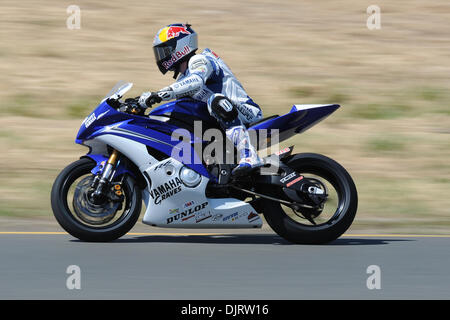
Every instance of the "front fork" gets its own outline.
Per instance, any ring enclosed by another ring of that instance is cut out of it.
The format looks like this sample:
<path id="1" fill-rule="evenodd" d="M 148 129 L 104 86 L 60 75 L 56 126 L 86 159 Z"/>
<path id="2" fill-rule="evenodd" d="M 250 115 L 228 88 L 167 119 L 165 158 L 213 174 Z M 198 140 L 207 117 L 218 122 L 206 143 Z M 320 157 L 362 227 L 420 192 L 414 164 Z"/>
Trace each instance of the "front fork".
<path id="1" fill-rule="evenodd" d="M 118 151 L 114 149 L 109 158 L 105 166 L 101 175 L 96 176 L 93 182 L 93 186 L 95 186 L 95 189 L 91 195 L 92 199 L 95 203 L 102 202 L 105 197 L 105 190 L 110 184 L 115 174 L 116 168 L 120 162 L 120 155 Z M 121 195 L 121 191 L 115 187 L 117 195 Z"/>

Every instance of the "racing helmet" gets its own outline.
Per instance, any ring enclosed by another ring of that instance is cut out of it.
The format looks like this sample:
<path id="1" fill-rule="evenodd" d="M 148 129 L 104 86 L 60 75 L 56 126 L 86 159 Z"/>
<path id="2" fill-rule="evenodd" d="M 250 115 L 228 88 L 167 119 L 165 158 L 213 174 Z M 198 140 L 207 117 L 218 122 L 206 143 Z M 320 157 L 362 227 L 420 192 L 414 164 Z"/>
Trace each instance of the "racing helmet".
<path id="1" fill-rule="evenodd" d="M 166 26 L 159 30 L 154 39 L 153 44 L 153 48 L 158 68 L 164 74 L 168 71 L 175 71 L 175 78 L 178 73 L 178 66 L 184 61 L 189 59 L 194 54 L 198 47 L 197 33 L 193 30 L 189 24 L 181 24 L 171 24 Z"/>

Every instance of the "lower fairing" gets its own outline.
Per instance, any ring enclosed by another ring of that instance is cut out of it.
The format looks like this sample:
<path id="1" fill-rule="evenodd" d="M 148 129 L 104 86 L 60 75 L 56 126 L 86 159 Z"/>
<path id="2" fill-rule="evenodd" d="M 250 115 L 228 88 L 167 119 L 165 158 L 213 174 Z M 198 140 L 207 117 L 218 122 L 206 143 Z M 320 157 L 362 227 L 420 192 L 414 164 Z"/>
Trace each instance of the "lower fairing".
<path id="1" fill-rule="evenodd" d="M 184 164 L 173 158 L 160 161 L 149 155 L 144 144 L 111 134 L 105 134 L 97 137 L 84 144 L 97 147 L 91 150 L 100 153 L 101 147 L 109 145 L 124 155 L 134 163 L 145 178 L 147 183 L 146 188 L 142 191 L 144 203 L 146 207 L 143 222 L 148 225 L 171 228 L 258 228 L 262 227 L 262 221 L 254 208 L 249 204 L 243 201 L 231 198 L 217 199 L 207 198 L 205 194 L 206 187 L 210 180 L 201 174 L 200 182 L 194 187 L 187 186 L 180 177 L 180 172 Z M 86 155 L 99 164 L 94 170 L 100 170 L 102 162 L 108 157 L 104 155 L 91 154 Z M 132 173 L 125 170 L 118 170 L 118 174 Z"/>
<path id="2" fill-rule="evenodd" d="M 196 187 L 187 187 L 178 176 L 183 164 L 173 159 L 168 159 L 148 168 L 145 172 L 152 177 L 152 187 L 143 191 L 143 196 L 146 207 L 146 211 L 143 220 L 145 224 L 161 227 L 176 228 L 258 228 L 262 227 L 262 220 L 251 205 L 243 201 L 231 198 L 217 199 L 213 199 L 205 197 L 205 190 L 209 181 L 206 177 L 202 176 L 201 181 Z"/>

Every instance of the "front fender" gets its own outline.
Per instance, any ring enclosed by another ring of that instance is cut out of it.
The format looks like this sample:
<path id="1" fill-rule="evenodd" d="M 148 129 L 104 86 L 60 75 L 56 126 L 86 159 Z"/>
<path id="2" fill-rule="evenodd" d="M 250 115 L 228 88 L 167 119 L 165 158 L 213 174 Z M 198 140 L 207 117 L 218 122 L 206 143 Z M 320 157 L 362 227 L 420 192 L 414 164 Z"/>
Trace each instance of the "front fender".
<path id="1" fill-rule="evenodd" d="M 103 169 L 105 165 L 108 160 L 108 157 L 102 154 L 87 154 L 81 157 L 82 158 L 87 158 L 93 160 L 97 164 L 91 171 L 92 174 L 96 175 L 102 172 Z M 117 177 L 122 175 L 124 174 L 128 174 L 135 179 L 136 179 L 136 177 L 134 173 L 130 170 L 121 162 L 120 161 L 116 168 L 115 176 Z"/>

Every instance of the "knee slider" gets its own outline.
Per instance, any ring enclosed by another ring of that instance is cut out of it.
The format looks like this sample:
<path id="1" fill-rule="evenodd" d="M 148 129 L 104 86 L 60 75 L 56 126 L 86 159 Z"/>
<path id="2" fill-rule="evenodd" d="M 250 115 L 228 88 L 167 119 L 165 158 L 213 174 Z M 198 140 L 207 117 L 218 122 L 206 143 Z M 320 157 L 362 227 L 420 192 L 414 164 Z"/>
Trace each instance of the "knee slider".
<path id="1" fill-rule="evenodd" d="M 238 116 L 238 111 L 230 99 L 221 94 L 212 95 L 208 101 L 208 105 L 210 113 L 218 119 L 218 120 L 226 122 L 231 122 L 235 120 Z"/>

